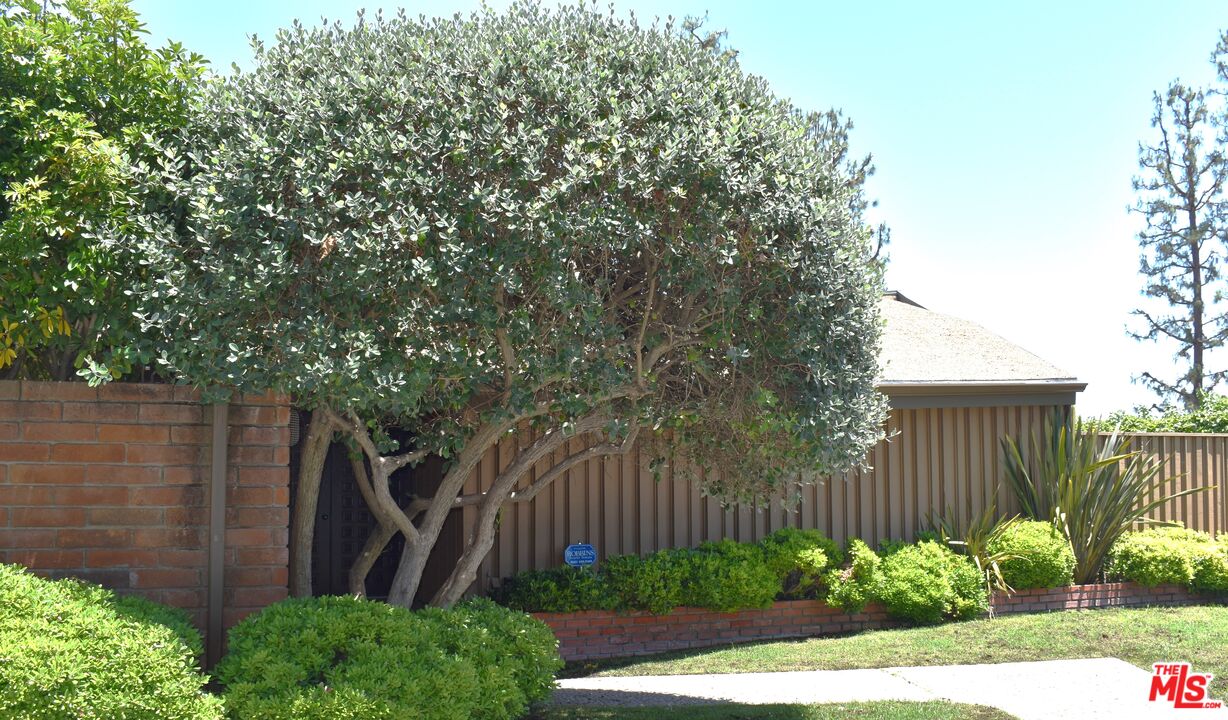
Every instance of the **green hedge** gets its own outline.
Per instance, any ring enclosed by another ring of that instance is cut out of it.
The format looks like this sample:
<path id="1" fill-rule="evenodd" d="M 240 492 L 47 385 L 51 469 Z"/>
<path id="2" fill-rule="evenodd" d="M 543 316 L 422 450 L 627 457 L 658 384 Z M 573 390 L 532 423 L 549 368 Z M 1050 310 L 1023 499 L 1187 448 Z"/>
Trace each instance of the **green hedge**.
<path id="1" fill-rule="evenodd" d="M 821 597 L 824 575 L 844 560 L 838 545 L 816 530 L 782 529 L 756 544 L 726 540 L 705 543 L 693 549 L 667 549 L 644 556 L 625 555 L 606 558 L 599 570 L 564 568 L 523 572 L 506 579 L 494 596 L 505 606 L 531 612 L 573 612 L 587 610 L 644 610 L 663 615 L 679 605 L 726 611 L 766 607 L 777 597 Z"/>
<path id="2" fill-rule="evenodd" d="M 521 573 L 505 580 L 497 595 L 501 603 L 524 611 L 645 610 L 662 615 L 681 605 L 728 611 L 768 606 L 773 599 L 816 598 L 848 613 L 860 612 L 869 602 L 879 602 L 895 617 L 923 624 L 976 616 L 990 609 L 984 579 L 973 561 L 938 542 L 932 533 L 920 533 L 915 544 L 897 540 L 881 543 L 879 553 L 854 538 L 845 553 L 818 531 L 787 529 L 772 534 L 759 543 L 711 542 L 692 549 L 663 550 L 646 556 L 609 557 L 598 570 L 563 568 Z M 1202 592 L 1228 592 L 1228 543 L 1214 543 L 1208 535 L 1179 528 L 1162 528 L 1124 535 L 1112 551 L 1108 568 L 1108 577 L 1148 585 L 1174 583 Z M 991 541 L 990 552 L 1003 558 L 999 563 L 1004 580 L 1013 589 L 1065 587 L 1072 583 L 1075 558 L 1069 542 L 1050 523 L 1028 521 L 1016 523 Z"/>
<path id="3" fill-rule="evenodd" d="M 1072 585 L 1075 559 L 1071 544 L 1051 523 L 1035 521 L 1021 521 L 1008 526 L 1003 532 L 990 540 L 988 549 L 991 554 L 1005 554 L 1005 558 L 999 561 L 999 567 L 1004 581 L 1011 589 L 1052 588 Z"/>
<path id="4" fill-rule="evenodd" d="M 184 613 L 137 598 L 119 597 L 102 587 L 72 580 L 50 581 L 36 577 L 18 566 L 0 565 L 0 717 L 36 720 L 110 720 L 216 720 L 222 717 L 221 700 L 203 691 L 207 678 L 197 670 L 197 661 L 202 649 L 201 638 Z"/>
<path id="5" fill-rule="evenodd" d="M 1106 568 L 1106 575 L 1113 579 L 1130 581 L 1149 586 L 1172 584 L 1183 586 L 1197 592 L 1220 593 L 1228 592 L 1228 543 L 1213 541 L 1209 535 L 1180 527 L 1160 527 L 1138 532 L 1127 533 L 1113 546 Z"/>
<path id="6" fill-rule="evenodd" d="M 485 600 L 471 601 L 450 610 L 432 609 L 416 612 L 378 602 L 344 597 L 288 599 L 245 619 L 229 633 L 230 651 L 215 670 L 224 687 L 229 716 L 238 720 L 316 720 L 421 718 L 425 720 L 503 719 L 520 717 L 532 703 L 547 697 L 556 671 L 562 667 L 553 633 L 543 623 Z"/>
<path id="7" fill-rule="evenodd" d="M 930 624 L 953 619 L 967 619 L 988 611 L 988 598 L 981 573 L 968 557 L 957 554 L 937 542 L 925 541 L 913 545 L 909 545 L 885 557 L 879 567 L 879 577 L 874 590 L 874 598 L 883 604 L 889 613 L 897 617 L 918 623 Z"/>

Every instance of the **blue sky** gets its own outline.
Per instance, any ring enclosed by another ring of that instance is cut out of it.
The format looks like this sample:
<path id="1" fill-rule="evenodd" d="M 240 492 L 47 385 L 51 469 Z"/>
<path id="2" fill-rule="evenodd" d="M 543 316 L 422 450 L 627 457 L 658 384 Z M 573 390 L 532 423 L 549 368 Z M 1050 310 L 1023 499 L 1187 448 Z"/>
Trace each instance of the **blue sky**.
<path id="1" fill-rule="evenodd" d="M 1150 137 L 1151 95 L 1176 77 L 1193 84 L 1208 84 L 1214 76 L 1207 59 L 1228 19 L 1224 2 L 931 2 L 717 2 L 713 0 L 618 2 L 614 6 L 642 17 L 708 15 L 710 28 L 726 28 L 746 70 L 766 77 L 777 93 L 808 109 L 840 108 L 855 121 L 854 150 L 873 153 L 878 170 L 869 192 L 881 202 L 874 216 L 894 229 L 888 284 L 931 309 L 976 321 L 1090 383 L 1078 406 L 1086 416 L 1154 400 L 1130 378 L 1142 371 L 1171 368 L 1172 348 L 1137 343 L 1125 335 L 1130 310 L 1139 303 L 1137 216 L 1128 214 L 1139 141 Z M 134 0 L 155 42 L 171 38 L 207 56 L 221 73 L 233 63 L 250 68 L 249 33 L 267 40 L 292 20 L 351 19 L 358 8 L 391 10 L 398 5 L 357 0 L 209 0 Z M 447 15 L 477 8 L 477 1 L 406 3 L 410 14 Z M 1226 354 L 1209 360 L 1218 370 L 1228 359 Z"/>

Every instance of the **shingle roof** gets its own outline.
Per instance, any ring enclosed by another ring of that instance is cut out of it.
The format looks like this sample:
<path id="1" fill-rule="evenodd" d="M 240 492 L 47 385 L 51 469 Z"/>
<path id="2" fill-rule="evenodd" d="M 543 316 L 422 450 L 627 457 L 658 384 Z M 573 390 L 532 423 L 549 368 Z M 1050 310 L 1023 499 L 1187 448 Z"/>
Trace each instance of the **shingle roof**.
<path id="1" fill-rule="evenodd" d="M 1076 383 L 1074 376 L 973 322 L 931 311 L 896 292 L 887 292 L 879 303 L 885 322 L 880 359 L 882 364 L 880 385 L 930 385 L 1033 384 L 1045 386 Z"/>

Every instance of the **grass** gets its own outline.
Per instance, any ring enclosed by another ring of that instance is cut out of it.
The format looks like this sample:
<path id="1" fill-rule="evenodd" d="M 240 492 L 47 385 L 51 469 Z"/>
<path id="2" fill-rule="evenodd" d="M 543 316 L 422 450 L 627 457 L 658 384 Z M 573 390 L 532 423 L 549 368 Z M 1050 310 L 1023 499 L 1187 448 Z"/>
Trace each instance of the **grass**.
<path id="1" fill-rule="evenodd" d="M 878 702 L 813 705 L 728 705 L 628 708 L 548 708 L 533 716 L 531 720 L 657 720 L 662 717 L 668 717 L 672 720 L 900 720 L 1009 720 L 1014 717 L 993 708 L 944 702 L 915 702 L 883 701 Z"/>
<path id="2" fill-rule="evenodd" d="M 874 631 L 839 637 L 741 645 L 570 667 L 569 675 L 657 675 L 867 668 L 953 664 L 974 664 L 1073 658 L 1116 657 L 1148 670 L 1155 661 L 1190 661 L 1198 672 L 1212 672 L 1211 697 L 1228 697 L 1228 606 L 1208 606 L 1074 611 L 1008 616 L 928 627 Z"/>

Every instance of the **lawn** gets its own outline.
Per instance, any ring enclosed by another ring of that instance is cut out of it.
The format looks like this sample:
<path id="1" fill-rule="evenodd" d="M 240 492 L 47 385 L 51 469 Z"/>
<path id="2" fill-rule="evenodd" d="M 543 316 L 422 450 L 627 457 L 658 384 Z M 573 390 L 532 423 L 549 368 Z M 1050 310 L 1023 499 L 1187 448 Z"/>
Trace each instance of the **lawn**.
<path id="1" fill-rule="evenodd" d="M 1228 697 L 1228 606 L 1207 606 L 1073 611 L 1009 616 L 919 628 L 870 631 L 848 636 L 730 646 L 593 665 L 572 665 L 569 675 L 655 675 L 868 668 L 949 664 L 971 664 L 1090 657 L 1117 657 L 1149 670 L 1153 662 L 1189 660 L 1197 671 L 1213 673 L 1212 697 Z"/>
<path id="2" fill-rule="evenodd" d="M 815 705 L 724 705 L 659 708 L 548 708 L 533 716 L 531 720 L 654 720 L 667 716 L 673 720 L 968 720 L 1009 720 L 1012 716 L 992 708 L 943 702 L 907 702 L 886 701 L 880 702 Z"/>

